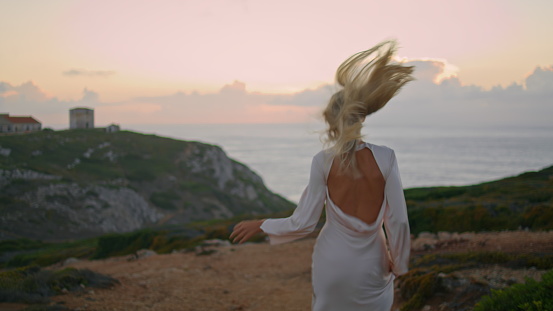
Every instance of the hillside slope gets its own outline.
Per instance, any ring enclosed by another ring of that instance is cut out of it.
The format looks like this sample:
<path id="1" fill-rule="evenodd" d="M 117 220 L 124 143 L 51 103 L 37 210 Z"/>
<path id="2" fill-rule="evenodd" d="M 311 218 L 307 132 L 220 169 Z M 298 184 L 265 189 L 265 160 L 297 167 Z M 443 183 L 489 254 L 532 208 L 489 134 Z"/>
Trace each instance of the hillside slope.
<path id="1" fill-rule="evenodd" d="M 436 232 L 441 231 L 454 231 L 458 232 L 473 231 L 512 230 L 520 228 L 528 228 L 534 230 L 553 230 L 553 165 L 539 171 L 533 172 L 526 172 L 520 175 L 469 186 L 413 188 L 405 190 L 411 228 L 413 233 L 418 233 L 424 231 Z"/>
<path id="2" fill-rule="evenodd" d="M 110 134 L 96 128 L 95 130 L 46 131 L 24 135 L 0 136 L 0 235 L 0 239 L 22 237 L 45 240 L 73 239 L 97 235 L 109 232 L 127 232 L 154 224 L 176 224 L 208 219 L 227 218 L 237 215 L 269 213 L 294 208 L 292 203 L 268 190 L 259 176 L 244 165 L 227 157 L 221 147 L 195 142 L 183 141 L 125 131 Z"/>

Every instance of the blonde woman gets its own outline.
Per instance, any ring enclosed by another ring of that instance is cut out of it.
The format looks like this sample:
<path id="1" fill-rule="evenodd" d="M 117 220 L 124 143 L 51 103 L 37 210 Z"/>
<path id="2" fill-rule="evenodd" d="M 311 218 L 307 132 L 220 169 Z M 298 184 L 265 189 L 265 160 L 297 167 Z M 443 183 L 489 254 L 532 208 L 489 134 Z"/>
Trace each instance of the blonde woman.
<path id="1" fill-rule="evenodd" d="M 271 244 L 290 242 L 305 236 L 314 230 L 324 206 L 326 213 L 326 222 L 317 239 L 312 256 L 312 284 L 313 288 L 312 309 L 317 311 L 328 310 L 352 311 L 359 310 L 390 310 L 393 302 L 393 281 L 395 277 L 407 272 L 410 249 L 410 233 L 404 196 L 395 153 L 392 149 L 362 141 L 361 130 L 365 117 L 380 109 L 410 80 L 413 69 L 391 61 L 395 50 L 395 42 L 387 40 L 368 50 L 353 55 L 340 65 L 336 74 L 336 81 L 342 88 L 332 96 L 323 114 L 328 127 L 326 131 L 327 141 L 332 147 L 315 155 L 312 162 L 309 182 L 293 214 L 286 218 L 245 221 L 237 224 L 231 236 L 234 242 L 244 243 L 256 233 L 263 232 L 268 235 Z"/>

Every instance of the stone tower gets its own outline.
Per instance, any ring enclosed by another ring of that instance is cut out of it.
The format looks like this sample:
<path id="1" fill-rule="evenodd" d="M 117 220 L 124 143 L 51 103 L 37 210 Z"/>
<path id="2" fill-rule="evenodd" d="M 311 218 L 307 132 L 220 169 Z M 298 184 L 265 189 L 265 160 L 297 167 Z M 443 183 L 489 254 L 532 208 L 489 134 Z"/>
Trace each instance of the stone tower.
<path id="1" fill-rule="evenodd" d="M 79 107 L 75 107 L 77 108 L 70 109 L 70 129 L 81 129 L 94 128 L 94 110 L 89 108 Z"/>

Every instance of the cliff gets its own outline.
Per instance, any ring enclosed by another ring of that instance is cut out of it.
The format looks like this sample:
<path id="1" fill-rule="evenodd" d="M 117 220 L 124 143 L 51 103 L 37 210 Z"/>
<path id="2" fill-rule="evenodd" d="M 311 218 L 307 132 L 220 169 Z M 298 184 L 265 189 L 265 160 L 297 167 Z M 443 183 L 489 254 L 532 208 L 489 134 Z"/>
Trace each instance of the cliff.
<path id="1" fill-rule="evenodd" d="M 61 240 L 87 237 L 112 232 L 127 232 L 153 225 L 181 224 L 193 221 L 226 218 L 242 214 L 264 214 L 294 208 L 292 203 L 268 190 L 260 177 L 246 166 L 228 157 L 220 147 L 196 142 L 183 141 L 125 131 L 110 133 L 97 130 L 45 131 L 24 135 L 0 136 L 0 211 L 0 239 L 23 237 L 45 240 Z"/>

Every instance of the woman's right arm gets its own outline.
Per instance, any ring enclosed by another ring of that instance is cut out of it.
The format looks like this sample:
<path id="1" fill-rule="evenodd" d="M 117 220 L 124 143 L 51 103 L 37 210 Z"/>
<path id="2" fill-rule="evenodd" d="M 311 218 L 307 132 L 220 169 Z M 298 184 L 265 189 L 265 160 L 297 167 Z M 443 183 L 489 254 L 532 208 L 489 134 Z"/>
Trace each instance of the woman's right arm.
<path id="1" fill-rule="evenodd" d="M 262 223 L 261 228 L 269 237 L 271 244 L 279 244 L 289 242 L 306 236 L 314 230 L 319 220 L 323 208 L 326 195 L 326 180 L 323 168 L 324 166 L 324 158 L 321 152 L 313 158 L 311 166 L 309 183 L 303 192 L 297 207 L 291 216 L 286 218 L 268 219 Z"/>
<path id="2" fill-rule="evenodd" d="M 387 178 L 385 188 L 387 203 L 384 219 L 384 223 L 389 245 L 392 264 L 392 272 L 396 275 L 400 275 L 404 274 L 408 271 L 408 267 L 410 251 L 410 231 L 407 214 L 407 209 L 403 189 L 396 157 L 392 150 L 391 159 L 391 168 Z"/>

